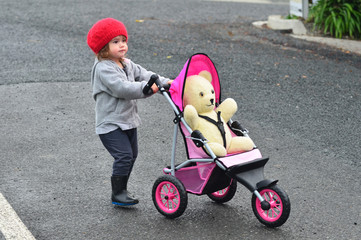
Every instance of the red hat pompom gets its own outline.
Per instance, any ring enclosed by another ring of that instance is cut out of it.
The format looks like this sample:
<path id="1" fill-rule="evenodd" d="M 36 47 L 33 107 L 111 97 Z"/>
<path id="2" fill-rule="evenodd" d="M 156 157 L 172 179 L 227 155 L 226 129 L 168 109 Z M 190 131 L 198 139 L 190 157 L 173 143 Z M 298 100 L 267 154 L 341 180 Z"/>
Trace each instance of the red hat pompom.
<path id="1" fill-rule="evenodd" d="M 101 49 L 107 44 L 115 37 L 122 35 L 126 37 L 126 38 L 128 42 L 128 38 L 127 31 L 125 25 L 121 22 L 115 19 L 111 18 L 104 18 L 106 19 L 102 19 L 95 23 L 89 31 L 87 37 L 87 42 L 88 46 L 92 49 L 95 54 L 98 54 Z"/>

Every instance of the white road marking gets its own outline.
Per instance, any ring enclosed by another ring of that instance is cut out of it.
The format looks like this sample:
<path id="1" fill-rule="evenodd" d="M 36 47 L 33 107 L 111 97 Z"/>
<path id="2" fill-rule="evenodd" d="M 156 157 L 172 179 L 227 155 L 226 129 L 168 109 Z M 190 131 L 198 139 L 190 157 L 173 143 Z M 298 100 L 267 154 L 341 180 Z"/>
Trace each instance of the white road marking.
<path id="1" fill-rule="evenodd" d="M 34 236 L 31 233 L 23 223 L 20 219 L 17 214 L 2 194 L 0 192 L 0 230 L 5 238 L 7 240 L 35 240 Z"/>

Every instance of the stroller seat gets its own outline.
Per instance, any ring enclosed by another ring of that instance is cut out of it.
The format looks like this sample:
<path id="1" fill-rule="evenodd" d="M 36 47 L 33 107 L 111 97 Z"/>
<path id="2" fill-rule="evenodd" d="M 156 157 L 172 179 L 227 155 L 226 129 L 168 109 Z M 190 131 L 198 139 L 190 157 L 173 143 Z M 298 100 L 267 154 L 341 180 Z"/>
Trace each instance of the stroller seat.
<path id="1" fill-rule="evenodd" d="M 227 156 L 219 158 L 217 159 L 228 169 L 234 166 L 242 164 L 245 164 L 253 160 L 257 159 L 262 158 L 261 151 L 260 153 L 259 149 L 253 149 L 253 150 L 246 152 L 244 152 Z"/>

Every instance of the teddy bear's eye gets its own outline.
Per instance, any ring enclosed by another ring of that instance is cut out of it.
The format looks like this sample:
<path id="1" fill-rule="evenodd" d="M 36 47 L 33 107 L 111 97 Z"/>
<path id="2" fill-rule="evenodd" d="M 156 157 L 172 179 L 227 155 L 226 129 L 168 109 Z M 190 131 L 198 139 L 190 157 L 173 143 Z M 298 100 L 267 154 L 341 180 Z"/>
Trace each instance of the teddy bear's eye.
<path id="1" fill-rule="evenodd" d="M 214 94 L 214 90 L 211 90 L 211 93 Z"/>
<path id="2" fill-rule="evenodd" d="M 198 94 L 202 97 L 205 95 L 203 94 L 205 93 L 201 92 Z"/>

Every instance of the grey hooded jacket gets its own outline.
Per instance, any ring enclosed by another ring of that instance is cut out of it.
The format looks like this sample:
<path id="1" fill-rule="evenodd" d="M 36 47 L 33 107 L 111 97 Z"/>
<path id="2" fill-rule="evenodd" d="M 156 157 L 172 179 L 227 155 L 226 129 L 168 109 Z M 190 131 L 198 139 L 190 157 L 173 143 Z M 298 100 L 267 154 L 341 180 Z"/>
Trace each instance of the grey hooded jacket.
<path id="1" fill-rule="evenodd" d="M 154 72 L 148 71 L 139 65 L 134 63 L 130 59 L 125 59 L 124 64 L 125 66 L 122 70 L 114 61 L 108 60 L 97 61 L 97 58 L 92 69 L 91 78 L 92 88 L 93 92 L 92 95 L 96 102 L 95 106 L 96 120 L 96 134 L 104 134 L 114 130 L 119 127 L 123 130 L 126 130 L 138 127 L 141 123 L 137 107 L 137 99 L 148 97 L 141 92 L 153 73 Z M 168 82 L 169 78 L 160 77 L 161 82 L 164 84 Z"/>

